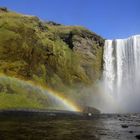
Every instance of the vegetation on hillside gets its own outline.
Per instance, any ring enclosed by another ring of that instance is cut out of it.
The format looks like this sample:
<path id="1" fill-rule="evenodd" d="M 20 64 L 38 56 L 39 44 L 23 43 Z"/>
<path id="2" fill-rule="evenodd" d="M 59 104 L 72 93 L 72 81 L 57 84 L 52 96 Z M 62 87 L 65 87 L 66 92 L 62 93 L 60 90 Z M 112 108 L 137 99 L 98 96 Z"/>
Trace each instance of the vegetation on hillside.
<path id="1" fill-rule="evenodd" d="M 67 89 L 67 87 L 75 87 L 81 85 L 89 85 L 91 84 L 100 78 L 102 69 L 102 58 L 104 39 L 92 32 L 80 26 L 66 26 L 52 22 L 44 22 L 33 16 L 24 15 L 9 11 L 7 9 L 1 8 L 0 11 L 0 73 L 4 73 L 6 75 L 17 77 L 27 80 L 32 80 L 45 85 L 46 83 L 49 87 L 62 91 Z M 21 97 L 26 98 L 24 93 L 19 96 L 18 94 L 3 94 L 3 91 L 0 91 L 0 103 L 3 99 L 3 104 L 7 104 L 11 99 L 15 104 L 17 100 L 19 103 Z M 29 98 L 25 104 L 29 107 L 31 102 Z M 34 100 L 32 100 L 36 106 L 35 107 L 41 106 Z"/>

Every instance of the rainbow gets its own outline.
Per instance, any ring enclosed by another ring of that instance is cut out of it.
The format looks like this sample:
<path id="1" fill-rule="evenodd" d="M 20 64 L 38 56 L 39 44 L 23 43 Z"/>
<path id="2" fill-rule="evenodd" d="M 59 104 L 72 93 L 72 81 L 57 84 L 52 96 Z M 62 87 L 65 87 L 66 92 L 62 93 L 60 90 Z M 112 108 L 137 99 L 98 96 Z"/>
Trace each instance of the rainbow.
<path id="1" fill-rule="evenodd" d="M 42 86 L 37 83 L 36 83 L 32 81 L 28 81 L 21 79 L 9 76 L 2 74 L 0 74 L 0 80 L 4 80 L 3 81 L 5 80 L 9 82 L 10 83 L 17 83 L 21 86 L 27 88 L 25 87 L 30 87 L 39 92 L 41 92 L 41 93 L 46 95 L 55 101 L 55 103 L 59 104 L 59 105 L 63 106 L 64 109 L 63 110 L 73 111 L 80 112 L 80 108 L 75 104 L 71 101 L 67 99 L 59 93 L 51 89 L 46 86 Z"/>

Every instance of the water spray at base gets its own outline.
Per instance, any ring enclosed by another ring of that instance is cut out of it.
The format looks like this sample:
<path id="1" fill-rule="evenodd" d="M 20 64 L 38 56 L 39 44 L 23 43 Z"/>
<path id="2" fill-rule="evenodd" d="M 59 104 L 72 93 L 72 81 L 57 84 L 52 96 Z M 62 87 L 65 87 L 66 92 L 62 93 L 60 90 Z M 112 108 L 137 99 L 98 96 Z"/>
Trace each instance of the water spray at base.
<path id="1" fill-rule="evenodd" d="M 124 110 L 124 112 L 140 112 L 140 107 L 139 109 L 140 103 L 140 76 L 139 72 L 140 68 L 140 35 L 136 35 L 126 39 L 107 40 L 105 41 L 104 52 L 104 62 L 103 81 L 103 85 L 105 94 L 109 94 L 119 106 L 121 106 Z M 107 103 L 110 103 L 109 99 Z M 114 111 L 116 111 L 115 108 Z M 113 105 L 112 108 L 113 110 Z"/>

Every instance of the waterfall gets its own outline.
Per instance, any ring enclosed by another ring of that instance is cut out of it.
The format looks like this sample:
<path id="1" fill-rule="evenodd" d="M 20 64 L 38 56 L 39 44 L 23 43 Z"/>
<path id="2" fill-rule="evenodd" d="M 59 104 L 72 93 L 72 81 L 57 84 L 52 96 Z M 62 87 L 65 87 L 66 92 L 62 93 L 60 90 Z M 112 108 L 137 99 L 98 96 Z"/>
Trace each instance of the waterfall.
<path id="1" fill-rule="evenodd" d="M 126 39 L 106 40 L 105 42 L 103 60 L 104 58 L 104 64 L 103 79 L 104 87 L 106 94 L 109 94 L 126 112 L 140 112 L 140 63 L 140 35 L 136 35 Z"/>

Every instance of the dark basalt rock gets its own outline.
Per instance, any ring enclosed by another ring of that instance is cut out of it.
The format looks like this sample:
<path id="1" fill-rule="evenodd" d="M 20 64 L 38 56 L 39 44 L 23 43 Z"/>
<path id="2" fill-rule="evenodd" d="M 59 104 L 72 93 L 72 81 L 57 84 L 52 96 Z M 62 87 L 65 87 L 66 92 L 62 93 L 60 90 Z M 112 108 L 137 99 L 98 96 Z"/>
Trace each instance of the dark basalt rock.
<path id="1" fill-rule="evenodd" d="M 62 24 L 57 23 L 53 21 L 49 21 L 45 23 L 47 24 L 57 26 L 63 25 Z"/>
<path id="2" fill-rule="evenodd" d="M 134 136 L 138 139 L 140 139 L 140 135 L 138 135 Z"/>
<path id="3" fill-rule="evenodd" d="M 5 7 L 0 7 L 0 12 L 8 12 L 8 9 Z"/>
<path id="4" fill-rule="evenodd" d="M 128 128 L 128 125 L 124 125 L 126 124 L 122 125 L 121 124 L 122 128 Z"/>
<path id="5" fill-rule="evenodd" d="M 129 133 L 133 133 L 133 131 L 129 131 Z"/>
<path id="6" fill-rule="evenodd" d="M 86 105 L 83 109 L 83 113 L 85 113 L 89 115 L 96 114 L 100 114 L 100 111 L 97 109 L 93 107 L 87 106 Z"/>

